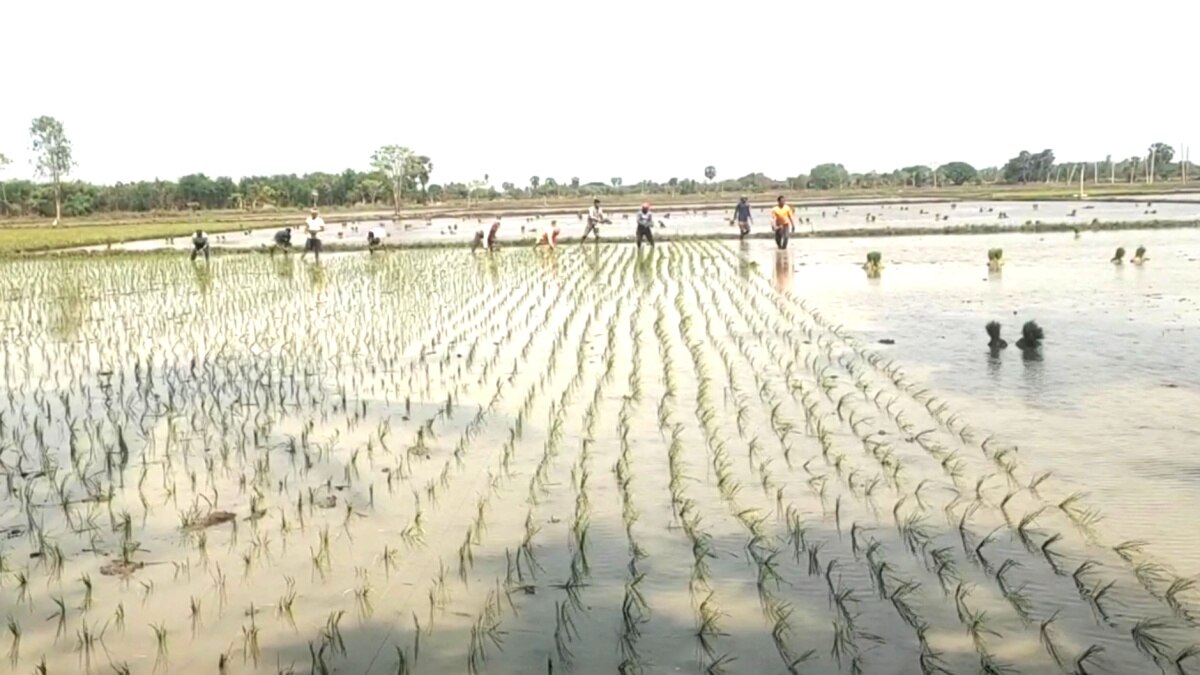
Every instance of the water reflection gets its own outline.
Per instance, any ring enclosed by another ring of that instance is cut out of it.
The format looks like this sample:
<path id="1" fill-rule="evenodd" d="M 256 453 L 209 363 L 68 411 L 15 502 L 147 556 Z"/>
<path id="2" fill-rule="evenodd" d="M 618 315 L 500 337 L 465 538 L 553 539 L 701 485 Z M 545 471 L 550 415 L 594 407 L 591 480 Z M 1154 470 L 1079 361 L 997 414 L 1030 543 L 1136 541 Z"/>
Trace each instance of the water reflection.
<path id="1" fill-rule="evenodd" d="M 198 291 L 202 295 L 207 295 L 211 289 L 212 285 L 212 274 L 210 266 L 206 264 L 204 265 L 197 265 L 192 267 Z"/>
<path id="2" fill-rule="evenodd" d="M 748 280 L 752 269 L 752 263 L 749 256 L 750 250 L 749 241 L 744 239 L 739 242 L 738 253 L 738 274 L 741 279 Z"/>
<path id="3" fill-rule="evenodd" d="M 773 280 L 773 284 L 776 291 L 781 293 L 785 293 L 791 290 L 792 280 L 792 262 L 791 251 L 787 250 L 778 250 L 775 255 L 775 260 Z"/>
<path id="4" fill-rule="evenodd" d="M 309 284 L 312 289 L 318 291 L 322 290 L 326 287 L 328 280 L 328 276 L 327 269 L 319 263 L 310 264 L 307 270 Z"/>
<path id="5" fill-rule="evenodd" d="M 636 256 L 635 263 L 635 280 L 638 287 L 644 289 L 648 289 L 653 285 L 654 273 L 654 250 L 652 246 L 648 251 L 643 252 L 639 251 Z"/>

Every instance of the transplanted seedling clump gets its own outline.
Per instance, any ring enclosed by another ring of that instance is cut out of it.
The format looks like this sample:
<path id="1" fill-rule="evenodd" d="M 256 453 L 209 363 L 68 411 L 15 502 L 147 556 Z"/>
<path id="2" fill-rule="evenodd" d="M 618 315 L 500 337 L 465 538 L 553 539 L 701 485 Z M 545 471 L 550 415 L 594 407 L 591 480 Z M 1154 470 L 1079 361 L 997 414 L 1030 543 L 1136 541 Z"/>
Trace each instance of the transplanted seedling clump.
<path id="1" fill-rule="evenodd" d="M 1031 320 L 1026 322 L 1022 328 L 1022 336 L 1016 343 L 1018 348 L 1026 352 L 1032 352 L 1040 349 L 1042 341 L 1044 338 L 1044 331 L 1036 322 Z"/>
<path id="2" fill-rule="evenodd" d="M 1003 255 L 1003 249 L 999 248 L 993 248 L 988 250 L 988 269 L 992 272 L 998 272 L 1001 270 L 1005 263 Z"/>

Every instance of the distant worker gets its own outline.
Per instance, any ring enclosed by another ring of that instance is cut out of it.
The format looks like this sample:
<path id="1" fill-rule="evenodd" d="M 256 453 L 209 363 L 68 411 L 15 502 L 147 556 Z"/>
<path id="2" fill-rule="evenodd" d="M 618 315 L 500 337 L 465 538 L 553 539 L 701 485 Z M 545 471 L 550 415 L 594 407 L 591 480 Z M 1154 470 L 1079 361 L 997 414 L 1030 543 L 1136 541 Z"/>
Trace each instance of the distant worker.
<path id="1" fill-rule="evenodd" d="M 315 260 L 319 262 L 322 243 L 319 237 L 325 228 L 324 220 L 319 215 L 318 211 L 315 207 L 310 210 L 310 215 L 307 219 L 305 228 L 307 236 L 305 244 L 305 249 L 301 257 L 302 261 L 310 251 L 314 253 Z"/>
<path id="2" fill-rule="evenodd" d="M 207 263 L 210 255 L 210 246 L 208 236 L 201 230 L 196 230 L 192 238 L 193 250 L 189 259 L 193 261 L 202 253 Z"/>
<path id="3" fill-rule="evenodd" d="M 472 251 L 478 250 L 484 246 L 485 236 L 485 232 L 481 229 L 476 231 L 473 239 L 472 246 Z"/>
<path id="4" fill-rule="evenodd" d="M 745 238 L 749 233 L 752 220 L 751 208 L 746 197 L 742 196 L 735 208 L 734 218 L 730 224 L 736 223 L 738 225 L 741 238 Z"/>
<path id="5" fill-rule="evenodd" d="M 292 234 L 292 228 L 289 226 L 276 232 L 273 237 L 274 242 L 271 251 L 272 257 L 275 252 L 281 250 L 286 251 L 290 250 L 292 244 L 291 240 Z"/>
<path id="6" fill-rule="evenodd" d="M 640 251 L 644 239 L 648 242 L 651 247 L 655 246 L 652 229 L 654 224 L 654 220 L 653 215 L 650 210 L 650 204 L 643 203 L 637 216 L 636 237 L 637 246 Z"/>
<path id="7" fill-rule="evenodd" d="M 547 246 L 552 250 L 556 248 L 558 238 L 560 234 L 560 229 L 557 224 L 556 220 L 552 220 L 543 230 L 535 246 Z"/>
<path id="8" fill-rule="evenodd" d="M 589 210 L 587 216 L 587 223 L 581 241 L 585 241 L 590 233 L 595 232 L 595 236 L 597 243 L 599 240 L 599 231 L 598 226 L 601 224 L 608 224 L 611 222 L 603 211 L 600 206 L 600 201 L 598 198 L 593 200 L 593 205 Z"/>
<path id="9" fill-rule="evenodd" d="M 789 236 L 795 230 L 795 220 L 794 211 L 791 206 L 786 204 L 785 197 L 781 194 L 777 199 L 777 206 L 772 209 L 772 215 L 774 231 L 774 237 L 778 248 L 782 250 L 787 248 Z"/>
<path id="10" fill-rule="evenodd" d="M 497 238 L 498 233 L 501 223 L 499 219 L 496 219 L 490 228 L 487 237 L 486 245 L 489 250 L 494 250 L 497 246 L 498 243 Z"/>
<path id="11" fill-rule="evenodd" d="M 381 225 L 377 225 L 368 231 L 367 237 L 369 252 L 373 253 L 378 248 L 382 246 L 382 241 L 386 234 L 385 228 Z"/>

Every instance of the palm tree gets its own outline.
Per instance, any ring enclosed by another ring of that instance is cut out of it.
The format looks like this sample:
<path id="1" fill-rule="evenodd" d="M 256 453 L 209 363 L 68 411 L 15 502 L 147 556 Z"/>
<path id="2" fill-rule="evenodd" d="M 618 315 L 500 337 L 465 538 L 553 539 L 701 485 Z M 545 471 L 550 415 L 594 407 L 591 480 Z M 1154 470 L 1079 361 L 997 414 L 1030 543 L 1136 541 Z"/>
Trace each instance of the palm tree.
<path id="1" fill-rule="evenodd" d="M 612 185 L 614 189 L 618 189 L 618 191 L 621 186 L 623 181 L 621 177 L 614 177 L 610 179 Z"/>
<path id="2" fill-rule="evenodd" d="M 716 170 L 714 166 L 710 165 L 705 167 L 704 171 L 704 175 L 708 181 L 714 180 L 716 176 Z"/>
<path id="3" fill-rule="evenodd" d="M 541 182 L 539 176 L 533 175 L 529 180 L 532 192 L 536 192 Z"/>

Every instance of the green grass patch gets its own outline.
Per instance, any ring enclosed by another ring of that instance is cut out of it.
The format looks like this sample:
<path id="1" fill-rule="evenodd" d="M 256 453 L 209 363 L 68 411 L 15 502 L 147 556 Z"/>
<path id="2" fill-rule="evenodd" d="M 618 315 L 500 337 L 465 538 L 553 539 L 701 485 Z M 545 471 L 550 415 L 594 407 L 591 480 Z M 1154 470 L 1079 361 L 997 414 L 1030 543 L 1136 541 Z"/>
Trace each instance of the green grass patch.
<path id="1" fill-rule="evenodd" d="M 160 223 L 125 223 L 71 227 L 28 227 L 0 228 L 0 255 L 8 255 L 78 247 L 120 243 L 141 240 L 188 236 L 198 228 L 210 234 L 224 232 L 245 230 L 248 224 L 237 222 L 164 222 Z"/>

